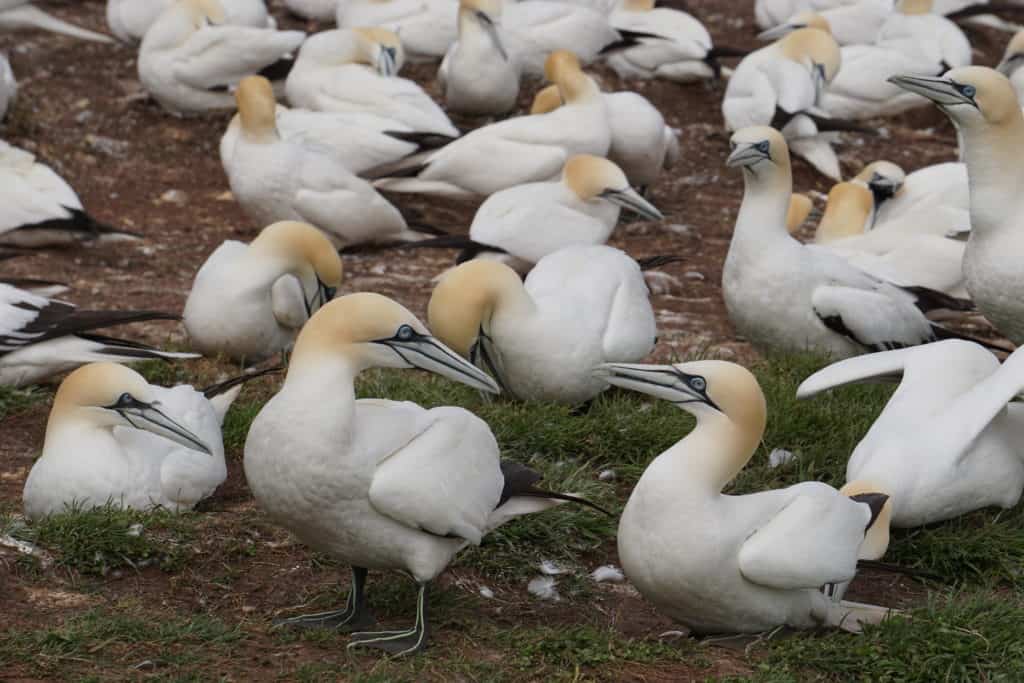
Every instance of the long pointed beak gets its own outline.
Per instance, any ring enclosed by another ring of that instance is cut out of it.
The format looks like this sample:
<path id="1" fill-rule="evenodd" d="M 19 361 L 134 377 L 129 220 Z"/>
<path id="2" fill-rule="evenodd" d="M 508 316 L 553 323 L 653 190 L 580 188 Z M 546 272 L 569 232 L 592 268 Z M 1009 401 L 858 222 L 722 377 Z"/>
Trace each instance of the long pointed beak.
<path id="1" fill-rule="evenodd" d="M 506 62 L 509 61 L 509 56 L 502 42 L 497 26 L 490 16 L 484 12 L 478 11 L 476 14 L 482 26 L 492 41 L 495 47 Z"/>
<path id="2" fill-rule="evenodd" d="M 211 449 L 195 434 L 159 410 L 157 403 L 145 403 L 137 401 L 132 405 L 113 408 L 127 423 L 133 427 L 173 441 L 187 448 L 210 455 L 214 454 Z"/>
<path id="3" fill-rule="evenodd" d="M 492 378 L 432 336 L 418 334 L 407 340 L 397 339 L 384 340 L 380 342 L 390 347 L 406 362 L 411 366 L 430 372 L 488 393 L 500 394 L 500 387 Z"/>
<path id="4" fill-rule="evenodd" d="M 766 41 L 775 41 L 796 30 L 804 27 L 807 25 L 799 24 L 784 23 L 761 32 L 755 37 L 759 40 Z"/>
<path id="5" fill-rule="evenodd" d="M 763 152 L 755 144 L 739 143 L 726 160 L 726 166 L 731 167 L 744 167 L 751 166 L 762 160 L 770 157 Z"/>
<path id="6" fill-rule="evenodd" d="M 593 376 L 600 378 L 612 385 L 652 396 L 682 406 L 692 403 L 706 404 L 718 410 L 717 405 L 704 393 L 698 391 L 691 386 L 686 375 L 673 365 L 661 365 L 605 363 L 596 367 L 592 372 Z"/>
<path id="7" fill-rule="evenodd" d="M 905 90 L 922 96 L 940 105 L 974 104 L 971 100 L 963 95 L 949 79 L 926 77 L 898 75 L 886 79 L 891 83 Z"/>
<path id="8" fill-rule="evenodd" d="M 622 190 L 607 190 L 601 193 L 601 197 L 619 206 L 650 220 L 659 221 L 664 219 L 664 215 L 658 209 L 645 199 L 641 195 L 631 188 L 627 188 Z"/>
<path id="9" fill-rule="evenodd" d="M 377 69 L 380 74 L 386 77 L 394 76 L 397 72 L 397 50 L 392 47 L 387 47 L 381 46 L 380 52 L 377 63 Z"/>

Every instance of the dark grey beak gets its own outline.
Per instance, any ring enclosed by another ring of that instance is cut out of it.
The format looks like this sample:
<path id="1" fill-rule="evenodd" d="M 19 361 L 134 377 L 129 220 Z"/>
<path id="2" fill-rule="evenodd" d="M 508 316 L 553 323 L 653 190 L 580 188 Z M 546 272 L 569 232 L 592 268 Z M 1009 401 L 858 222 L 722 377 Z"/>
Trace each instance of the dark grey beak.
<path id="1" fill-rule="evenodd" d="M 934 102 L 940 106 L 952 106 L 966 104 L 976 106 L 973 98 L 975 93 L 973 86 L 958 84 L 949 79 L 940 78 L 896 75 L 886 80 L 891 83 L 905 90 L 922 96 Z"/>
<path id="2" fill-rule="evenodd" d="M 117 413 L 132 427 L 152 433 L 175 442 L 187 448 L 211 455 L 212 451 L 200 438 L 180 424 L 172 419 L 160 410 L 158 402 L 146 403 L 138 400 L 126 393 L 122 395 L 116 403 L 106 408 Z"/>
<path id="3" fill-rule="evenodd" d="M 500 393 L 500 387 L 491 377 L 454 352 L 434 337 L 416 332 L 410 325 L 402 325 L 393 337 L 373 342 L 389 347 L 409 366 L 425 370 L 482 391 L 496 394 Z"/>
<path id="4" fill-rule="evenodd" d="M 394 76 L 397 72 L 397 49 L 393 47 L 389 47 L 381 46 L 380 54 L 378 58 L 377 69 L 380 74 L 387 77 Z"/>
<path id="5" fill-rule="evenodd" d="M 770 160 L 770 144 L 766 141 L 755 143 L 741 143 L 737 144 L 727 159 L 725 164 L 729 167 L 748 167 L 766 159 Z"/>
<path id="6" fill-rule="evenodd" d="M 633 189 L 628 187 L 621 190 L 608 189 L 600 194 L 601 197 L 617 205 L 622 207 L 650 220 L 659 221 L 664 219 L 664 215 L 654 206 Z"/>

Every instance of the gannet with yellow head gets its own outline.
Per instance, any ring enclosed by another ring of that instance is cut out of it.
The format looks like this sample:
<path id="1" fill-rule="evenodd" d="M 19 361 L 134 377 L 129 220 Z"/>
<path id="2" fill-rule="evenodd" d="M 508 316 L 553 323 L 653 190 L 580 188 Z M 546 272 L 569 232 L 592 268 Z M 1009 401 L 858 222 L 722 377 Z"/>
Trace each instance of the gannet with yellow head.
<path id="1" fill-rule="evenodd" d="M 966 165 L 960 162 L 944 162 L 920 168 L 908 174 L 896 164 L 883 160 L 869 163 L 853 178 L 853 182 L 864 184 L 872 191 L 874 208 L 870 227 L 897 228 L 904 231 L 949 237 L 962 237 L 970 230 L 968 179 Z"/>
<path id="2" fill-rule="evenodd" d="M 455 2 L 448 0 L 350 0 L 337 3 L 336 18 L 338 27 L 344 29 L 364 27 L 381 27 L 401 36 L 404 51 L 411 62 L 435 62 L 443 57 L 449 47 L 457 38 L 457 14 Z"/>
<path id="3" fill-rule="evenodd" d="M 446 53 L 438 70 L 438 80 L 444 93 L 445 103 L 450 111 L 477 116 L 506 114 L 516 106 L 521 72 L 521 63 L 518 53 L 509 51 L 502 36 L 503 30 L 501 23 L 503 0 L 459 0 L 459 36 Z"/>
<path id="4" fill-rule="evenodd" d="M 120 40 L 127 43 L 135 43 L 141 40 L 148 30 L 164 11 L 165 11 L 179 0 L 107 0 L 106 9 L 106 21 L 112 33 Z M 219 0 L 224 17 L 219 23 L 258 28 L 276 28 L 276 23 L 270 15 L 263 0 Z"/>
<path id="5" fill-rule="evenodd" d="M 1021 68 L 1024 64 L 1024 30 L 1016 32 L 1007 45 L 1002 58 L 996 69 L 1009 79 L 1017 95 L 1019 103 L 1024 107 L 1024 72 Z"/>

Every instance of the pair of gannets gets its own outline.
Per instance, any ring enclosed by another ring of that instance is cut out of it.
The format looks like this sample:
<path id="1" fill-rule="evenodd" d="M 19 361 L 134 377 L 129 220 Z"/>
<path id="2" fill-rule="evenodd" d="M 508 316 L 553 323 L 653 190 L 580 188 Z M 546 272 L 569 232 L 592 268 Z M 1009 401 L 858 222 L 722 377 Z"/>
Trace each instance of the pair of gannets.
<path id="1" fill-rule="evenodd" d="M 234 100 L 228 89 L 234 86 L 245 76 L 266 69 L 270 71 L 284 57 L 299 47 L 305 38 L 305 33 L 226 24 L 227 14 L 220 0 L 180 0 L 160 15 L 146 33 L 139 48 L 138 73 L 143 87 L 164 108 L 177 114 L 232 107 Z"/>
<path id="2" fill-rule="evenodd" d="M 1015 34 L 1008 43 L 1003 56 L 996 69 L 1009 78 L 1017 94 L 1018 100 L 1024 108 L 1024 69 L 1020 69 L 1024 64 L 1024 30 Z"/>
<path id="3" fill-rule="evenodd" d="M 432 61 L 442 58 L 457 37 L 458 0 L 340 0 L 337 5 L 336 16 L 338 28 L 380 27 L 401 35 L 403 47 L 409 59 L 414 62 Z"/>
<path id="4" fill-rule="evenodd" d="M 302 46 L 286 81 L 285 92 L 290 103 L 294 106 L 318 111 L 361 112 L 378 115 L 399 121 L 418 131 L 455 136 L 460 134 L 440 107 L 413 81 L 396 76 L 404 62 L 404 51 L 397 35 L 387 30 L 376 28 L 327 30 L 310 37 Z"/>
<path id="5" fill-rule="evenodd" d="M 445 54 L 438 71 L 438 80 L 444 94 L 445 104 L 450 111 L 471 115 L 499 115 L 507 113 L 516 106 L 522 69 L 518 53 L 509 53 L 501 24 L 502 0 L 459 0 L 458 38 Z"/>
<path id="6" fill-rule="evenodd" d="M 551 507 L 559 496 L 533 488 L 540 476 L 520 465 L 501 461 L 498 446 L 488 426 L 469 411 L 451 406 L 425 410 L 414 403 L 355 398 L 354 381 L 361 372 L 374 367 L 423 369 L 484 391 L 499 391 L 493 380 L 432 337 L 420 321 L 399 304 L 376 294 L 362 293 L 333 300 L 314 315 L 299 334 L 283 387 L 262 409 L 253 422 L 244 447 L 245 475 L 257 502 L 269 516 L 313 548 L 352 566 L 352 590 L 344 609 L 284 620 L 280 625 L 321 626 L 356 632 L 349 645 L 376 648 L 398 656 L 415 652 L 428 645 L 426 587 L 466 545 L 479 543 L 485 534 L 513 517 Z M 415 625 L 407 631 L 366 632 L 374 623 L 364 601 L 363 588 L 368 570 L 400 570 L 418 584 Z"/>
<path id="7" fill-rule="evenodd" d="M 13 72 L 9 61 L 6 55 L 0 54 L 0 121 L 3 121 L 16 98 L 18 89 L 18 85 Z"/>
<path id="8" fill-rule="evenodd" d="M 113 39 L 105 35 L 79 27 L 54 17 L 48 14 L 31 4 L 31 0 L 0 0 L 0 30 L 5 31 L 28 30 L 42 30 L 90 41 L 104 43 L 112 43 Z"/>
<path id="9" fill-rule="evenodd" d="M 801 10 L 778 25 L 762 32 L 758 37 L 765 40 L 774 40 L 793 30 L 801 28 L 812 27 L 829 31 L 840 46 L 874 44 L 886 20 L 892 15 L 894 8 L 894 0 L 860 0 L 856 2 L 841 5 L 816 12 L 812 10 Z"/>
<path id="10" fill-rule="evenodd" d="M 642 595 L 664 612 L 697 633 L 763 632 L 783 625 L 798 628 L 836 626 L 857 631 L 862 623 L 876 623 L 888 614 L 884 608 L 845 602 L 824 593 L 822 587 L 847 582 L 855 575 L 858 559 L 878 559 L 888 544 L 887 497 L 867 482 L 838 491 L 824 483 L 806 482 L 785 488 L 744 495 L 724 495 L 721 490 L 738 475 L 760 445 L 766 424 L 767 406 L 758 382 L 749 371 L 733 363 L 712 360 L 670 365 L 603 364 L 595 373 L 607 383 L 669 401 L 697 418 L 697 426 L 691 433 L 652 461 L 636 485 L 621 515 L 618 531 L 618 554 L 625 574 Z"/>
<path id="11" fill-rule="evenodd" d="M 106 13 L 107 24 L 113 34 L 122 41 L 131 43 L 140 41 L 162 13 L 180 0 L 107 0 Z M 277 24 L 269 14 L 263 0 L 219 0 L 224 12 L 224 23 L 259 28 L 274 28 Z"/>
<path id="12" fill-rule="evenodd" d="M 280 222 L 266 227 L 250 245 L 235 241 L 226 241 L 215 250 L 198 271 L 184 309 L 183 320 L 194 348 L 208 356 L 224 355 L 230 358 L 250 362 L 259 361 L 290 348 L 298 332 L 315 311 L 332 299 L 342 280 L 342 263 L 333 245 L 322 232 L 307 224 L 294 222 Z"/>

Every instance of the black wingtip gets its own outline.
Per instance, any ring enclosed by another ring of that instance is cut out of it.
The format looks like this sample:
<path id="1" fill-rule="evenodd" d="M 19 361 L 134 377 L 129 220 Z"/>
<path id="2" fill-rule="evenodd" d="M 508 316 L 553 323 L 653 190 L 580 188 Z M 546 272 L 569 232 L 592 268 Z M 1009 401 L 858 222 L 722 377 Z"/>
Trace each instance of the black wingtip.
<path id="1" fill-rule="evenodd" d="M 260 377 L 282 372 L 286 369 L 284 365 L 279 365 L 273 367 L 246 373 L 211 385 L 201 390 L 204 395 L 207 399 L 211 399 L 226 392 L 239 385 Z"/>
<path id="2" fill-rule="evenodd" d="M 680 255 L 659 255 L 655 256 L 636 259 L 641 271 L 647 271 L 657 269 L 670 264 L 684 262 L 685 258 Z"/>
<path id="3" fill-rule="evenodd" d="M 295 64 L 295 59 L 291 57 L 282 57 L 282 58 L 264 67 L 257 74 L 272 82 L 286 80 Z"/>
<path id="4" fill-rule="evenodd" d="M 392 131 L 383 131 L 383 134 L 398 140 L 410 143 L 416 145 L 419 151 L 440 149 L 459 138 L 452 136 L 431 132 L 414 132 Z"/>
<path id="5" fill-rule="evenodd" d="M 427 248 L 440 249 L 461 249 L 460 257 L 469 250 L 473 252 L 471 258 L 480 253 L 488 252 L 499 253 L 507 253 L 503 248 L 479 243 L 465 236 L 446 234 L 442 232 L 439 236 L 416 241 L 402 241 L 386 243 L 369 243 L 344 247 L 340 250 L 340 254 L 371 253 L 386 251 Z M 456 260 L 460 263 L 469 259 Z"/>
<path id="6" fill-rule="evenodd" d="M 552 499 L 576 503 L 593 509 L 609 516 L 614 516 L 611 512 L 600 506 L 586 499 L 568 494 L 553 492 L 538 488 L 534 485 L 543 478 L 537 471 L 514 461 L 504 460 L 499 464 L 504 478 L 503 490 L 496 509 L 500 507 L 513 497 L 527 497 Z"/>
<path id="7" fill-rule="evenodd" d="M 920 310 L 925 313 L 939 309 L 964 312 L 974 312 L 977 308 L 972 300 L 951 296 L 941 291 L 921 286 L 903 286 L 902 289 L 915 296 L 915 303 Z"/>
<path id="8" fill-rule="evenodd" d="M 909 567 L 873 560 L 862 559 L 857 562 L 857 569 L 871 569 L 910 576 L 935 581 L 941 581 L 942 577 L 938 575 L 925 571 Z"/>

